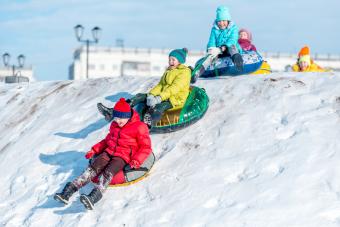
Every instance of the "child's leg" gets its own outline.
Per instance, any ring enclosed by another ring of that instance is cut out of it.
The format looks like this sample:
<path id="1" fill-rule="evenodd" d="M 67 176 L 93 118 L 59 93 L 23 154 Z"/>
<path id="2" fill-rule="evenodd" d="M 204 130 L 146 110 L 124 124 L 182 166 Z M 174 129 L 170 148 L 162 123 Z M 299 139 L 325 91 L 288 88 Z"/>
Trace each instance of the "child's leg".
<path id="1" fill-rule="evenodd" d="M 149 122 L 145 122 L 144 120 L 145 123 L 153 125 L 159 121 L 162 117 L 163 113 L 167 110 L 173 108 L 172 104 L 168 101 L 163 101 L 155 106 L 154 108 L 150 108 L 146 114 L 144 116 L 148 117 L 149 115 L 150 119 Z"/>
<path id="2" fill-rule="evenodd" d="M 194 73 L 192 81 L 193 83 L 196 82 L 197 78 L 201 76 L 205 71 L 212 63 L 216 58 L 218 55 L 222 53 L 220 48 L 216 47 L 217 48 L 209 48 L 208 53 L 205 57 L 204 61 L 201 64 L 200 68 L 195 68 L 195 73 Z"/>
<path id="3" fill-rule="evenodd" d="M 113 157 L 99 178 L 99 182 L 93 190 L 88 195 L 82 194 L 80 198 L 80 200 L 84 205 L 86 209 L 88 209 L 92 210 L 94 206 L 94 204 L 98 202 L 102 197 L 103 192 L 107 189 L 108 186 L 111 181 L 113 176 L 123 169 L 126 164 L 126 163 L 122 158 L 118 157 Z"/>
<path id="4" fill-rule="evenodd" d="M 91 179 L 98 175 L 98 174 L 102 172 L 105 167 L 110 161 L 110 157 L 106 152 L 102 152 L 99 156 L 95 158 L 95 159 L 85 170 L 85 171 L 72 182 L 78 189 L 84 186 L 91 181 Z"/>
<path id="5" fill-rule="evenodd" d="M 126 163 L 122 158 L 118 157 L 113 157 L 106 167 L 105 166 L 105 170 L 102 173 L 99 178 L 99 182 L 97 188 L 103 193 L 106 189 L 114 176 L 120 171 L 123 169 L 126 164 Z"/>
<path id="6" fill-rule="evenodd" d="M 139 93 L 137 94 L 130 99 L 129 98 L 129 102 L 132 107 L 140 103 L 145 102 L 146 102 L 147 94 L 143 93 Z"/>
<path id="7" fill-rule="evenodd" d="M 231 45 L 231 46 L 227 48 L 228 52 L 229 53 L 234 64 L 236 68 L 239 72 L 242 72 L 243 70 L 243 59 L 241 55 L 235 45 Z"/>
<path id="8" fill-rule="evenodd" d="M 103 116 L 104 114 L 105 119 L 110 122 L 113 118 L 112 116 L 113 114 L 113 108 L 110 108 L 106 106 L 101 103 L 97 103 L 97 107 L 99 111 Z M 147 102 L 146 101 L 147 94 L 139 93 L 130 99 L 127 99 L 127 101 L 131 106 L 132 107 L 139 103 L 143 102 Z"/>

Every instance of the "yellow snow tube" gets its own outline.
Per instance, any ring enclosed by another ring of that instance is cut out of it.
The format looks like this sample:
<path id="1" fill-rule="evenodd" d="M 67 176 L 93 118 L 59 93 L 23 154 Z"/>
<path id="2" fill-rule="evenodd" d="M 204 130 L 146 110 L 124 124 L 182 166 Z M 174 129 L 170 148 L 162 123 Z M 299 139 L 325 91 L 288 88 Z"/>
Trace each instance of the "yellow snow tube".
<path id="1" fill-rule="evenodd" d="M 272 72 L 271 69 L 270 65 L 267 63 L 269 62 L 263 61 L 259 69 L 256 71 L 250 74 L 254 75 L 265 74 L 270 74 Z"/>

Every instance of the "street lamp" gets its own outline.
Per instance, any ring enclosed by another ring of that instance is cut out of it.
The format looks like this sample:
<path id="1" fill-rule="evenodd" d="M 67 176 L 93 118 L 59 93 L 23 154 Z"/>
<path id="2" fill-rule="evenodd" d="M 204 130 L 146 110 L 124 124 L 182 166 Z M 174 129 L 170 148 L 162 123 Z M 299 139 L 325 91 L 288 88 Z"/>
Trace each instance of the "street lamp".
<path id="1" fill-rule="evenodd" d="M 100 34 L 101 33 L 101 29 L 98 27 L 97 26 L 92 29 L 92 32 L 93 40 L 86 39 L 82 39 L 84 28 L 83 26 L 78 24 L 74 28 L 76 37 L 79 42 L 86 43 L 86 77 L 88 80 L 88 75 L 89 57 L 89 45 L 93 43 L 98 43 Z"/>
<path id="2" fill-rule="evenodd" d="M 3 57 L 3 62 L 6 67 L 10 67 L 9 66 L 12 68 L 12 76 L 13 76 L 17 75 L 15 73 L 15 69 L 18 68 L 22 68 L 24 65 L 25 60 L 25 56 L 21 54 L 17 57 L 18 63 L 17 67 L 15 64 L 11 65 L 9 65 L 10 57 L 10 54 L 9 53 L 5 53 L 4 55 L 3 53 L 2 59 Z M 20 72 L 19 70 L 17 73 Z"/>

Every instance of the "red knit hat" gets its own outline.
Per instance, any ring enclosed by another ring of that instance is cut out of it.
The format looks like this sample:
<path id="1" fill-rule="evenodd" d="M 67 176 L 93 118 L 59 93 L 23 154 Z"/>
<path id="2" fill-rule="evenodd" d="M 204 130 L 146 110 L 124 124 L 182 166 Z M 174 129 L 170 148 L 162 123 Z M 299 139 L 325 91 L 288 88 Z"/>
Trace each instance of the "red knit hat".
<path id="1" fill-rule="evenodd" d="M 122 118 L 131 118 L 132 114 L 131 113 L 131 108 L 129 104 L 128 104 L 124 98 L 120 98 L 118 102 L 115 105 L 113 109 L 113 117 Z"/>

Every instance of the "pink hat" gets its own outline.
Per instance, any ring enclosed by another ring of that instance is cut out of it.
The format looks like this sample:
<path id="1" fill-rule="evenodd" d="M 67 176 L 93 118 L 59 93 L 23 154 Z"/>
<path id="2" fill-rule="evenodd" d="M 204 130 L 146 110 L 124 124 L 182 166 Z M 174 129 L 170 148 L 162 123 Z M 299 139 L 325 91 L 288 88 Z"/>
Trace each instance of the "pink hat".
<path id="1" fill-rule="evenodd" d="M 247 33 L 248 37 L 248 40 L 251 41 L 252 41 L 252 34 L 249 30 L 242 28 L 244 29 L 240 29 L 239 31 L 239 35 L 242 31 L 243 32 Z"/>

